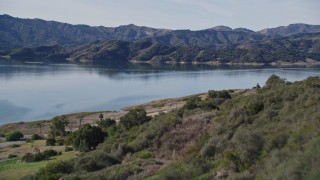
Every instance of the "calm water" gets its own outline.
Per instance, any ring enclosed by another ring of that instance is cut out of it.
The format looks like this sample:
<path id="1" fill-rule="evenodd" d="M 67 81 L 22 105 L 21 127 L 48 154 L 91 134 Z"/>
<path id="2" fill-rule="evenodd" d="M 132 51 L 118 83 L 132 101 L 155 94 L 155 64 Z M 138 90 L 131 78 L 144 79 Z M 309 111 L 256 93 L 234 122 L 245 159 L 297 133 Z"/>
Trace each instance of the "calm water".
<path id="1" fill-rule="evenodd" d="M 223 89 L 250 88 L 258 84 L 263 85 L 270 75 L 275 74 L 290 81 L 301 80 L 309 76 L 320 76 L 320 67 L 306 68 L 284 68 L 232 67 L 196 66 L 186 65 L 161 67 L 146 65 L 96 65 L 56 64 L 29 64 L 9 63 L 0 59 L 0 124 L 16 121 L 26 121 L 52 118 L 54 116 L 65 113 L 88 111 L 111 110 L 118 110 L 122 107 L 141 103 L 162 98 L 176 97 L 198 93 L 206 92 L 210 89 L 219 90 Z"/>

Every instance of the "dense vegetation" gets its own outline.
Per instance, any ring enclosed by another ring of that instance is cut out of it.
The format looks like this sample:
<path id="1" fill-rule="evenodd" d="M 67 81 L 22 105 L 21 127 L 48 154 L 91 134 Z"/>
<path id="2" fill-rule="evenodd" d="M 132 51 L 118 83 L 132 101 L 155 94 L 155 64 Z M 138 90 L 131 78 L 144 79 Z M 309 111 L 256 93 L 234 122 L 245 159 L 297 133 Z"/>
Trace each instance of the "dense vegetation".
<path id="1" fill-rule="evenodd" d="M 142 109 L 133 109 L 116 125 L 110 121 L 102 123 L 109 136 L 94 150 L 87 152 L 72 160 L 52 163 L 39 171 L 33 178 L 43 179 L 64 177 L 64 179 L 124 179 L 128 178 L 137 179 L 207 179 L 218 178 L 241 179 L 320 179 L 320 130 L 320 77 L 310 77 L 303 81 L 289 82 L 274 75 L 268 79 L 265 86 L 261 88 L 257 87 L 243 91 L 209 91 L 207 96 L 194 96 L 187 99 L 184 107 L 149 118 Z M 107 124 L 113 127 L 108 129 Z"/>

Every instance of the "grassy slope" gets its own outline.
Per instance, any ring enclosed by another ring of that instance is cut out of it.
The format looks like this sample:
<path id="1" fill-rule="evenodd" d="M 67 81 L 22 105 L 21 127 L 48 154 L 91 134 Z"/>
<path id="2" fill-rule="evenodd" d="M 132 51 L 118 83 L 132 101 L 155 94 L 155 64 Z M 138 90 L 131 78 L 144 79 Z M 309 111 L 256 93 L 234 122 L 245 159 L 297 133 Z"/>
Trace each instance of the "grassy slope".
<path id="1" fill-rule="evenodd" d="M 11 147 L 2 148 L 1 151 L 1 156 L 7 157 L 9 153 L 10 154 L 15 154 L 19 156 L 18 158 L 8 159 L 3 161 L 0 161 L 0 179 L 19 179 L 24 176 L 27 175 L 32 174 L 36 172 L 41 168 L 46 166 L 46 164 L 50 162 L 54 162 L 60 160 L 67 160 L 71 158 L 75 157 L 76 153 L 75 151 L 67 152 L 63 152 L 61 156 L 52 157 L 48 160 L 38 162 L 28 163 L 24 163 L 20 162 L 20 158 L 19 157 L 23 156 L 25 153 L 29 152 L 33 152 L 34 148 L 38 148 L 42 151 L 46 149 L 52 149 L 52 148 L 59 151 L 63 151 L 64 150 L 64 146 L 57 146 L 53 147 L 49 146 L 45 146 L 45 141 L 43 140 L 38 140 L 36 141 L 27 143 L 20 145 L 20 147 L 13 148 Z"/>
<path id="2" fill-rule="evenodd" d="M 19 179 L 24 176 L 32 174 L 36 172 L 41 168 L 46 166 L 49 162 L 52 162 L 62 160 L 66 160 L 70 159 L 74 157 L 76 153 L 73 151 L 69 152 L 66 152 L 61 155 L 56 157 L 52 157 L 51 159 L 43 161 L 30 163 L 25 163 L 19 162 L 20 158 L 16 158 L 0 162 L 0 179 L 9 179 L 7 180 Z"/>
<path id="3" fill-rule="evenodd" d="M 54 171 L 48 167 L 41 174 L 49 177 L 52 172 L 56 175 L 60 172 L 59 176 L 63 176 L 67 178 L 94 179 L 124 179 L 128 178 L 135 179 L 206 179 L 219 178 L 242 179 L 320 179 L 320 173 L 320 92 L 320 78 L 312 78 L 299 82 L 290 83 L 274 76 L 267 81 L 266 86 L 261 89 L 253 89 L 233 94 L 231 99 L 217 98 L 191 98 L 183 108 L 158 115 L 148 122 L 127 130 L 119 129 L 113 131 L 103 144 L 94 151 L 89 152 L 80 157 L 64 163 L 72 167 L 72 173 L 64 174 L 60 171 Z M 219 110 L 210 108 L 212 104 L 219 106 Z"/>

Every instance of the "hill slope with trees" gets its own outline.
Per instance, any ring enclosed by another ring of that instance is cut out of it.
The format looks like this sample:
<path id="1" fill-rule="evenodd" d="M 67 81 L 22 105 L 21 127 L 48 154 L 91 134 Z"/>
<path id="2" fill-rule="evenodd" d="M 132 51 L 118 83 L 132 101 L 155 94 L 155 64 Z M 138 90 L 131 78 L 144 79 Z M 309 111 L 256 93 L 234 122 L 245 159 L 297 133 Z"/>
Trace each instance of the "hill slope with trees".
<path id="1" fill-rule="evenodd" d="M 21 48 L 3 52 L 2 55 L 11 57 L 11 59 L 21 60 L 38 61 L 64 62 L 81 63 L 95 63 L 118 62 L 134 62 L 157 63 L 206 63 L 210 62 L 223 63 L 270 63 L 278 61 L 294 62 L 311 60 L 320 61 L 320 33 L 302 35 L 302 34 L 286 37 L 281 37 L 258 42 L 248 42 L 221 47 L 219 48 L 195 46 L 172 46 L 146 41 L 136 41 L 132 42 L 120 41 L 97 41 L 90 44 L 74 47 L 45 46 L 34 48 Z"/>
<path id="2" fill-rule="evenodd" d="M 320 134 L 319 130 L 320 126 L 319 120 L 320 116 L 320 77 L 310 77 L 303 81 L 289 82 L 273 74 L 267 81 L 265 86 L 242 91 L 209 91 L 207 96 L 193 96 L 186 99 L 186 104 L 181 108 L 151 117 L 146 116 L 144 109 L 133 109 L 120 119 L 119 123 L 99 123 L 98 127 L 104 130 L 108 135 L 105 139 L 95 150 L 87 151 L 80 156 L 69 161 L 62 161 L 49 164 L 35 175 L 26 177 L 30 179 L 34 178 L 43 179 L 53 178 L 74 179 L 210 179 L 218 178 L 235 179 L 319 179 L 320 175 Z M 78 133 L 73 131 L 69 136 L 74 137 L 73 133 Z"/>

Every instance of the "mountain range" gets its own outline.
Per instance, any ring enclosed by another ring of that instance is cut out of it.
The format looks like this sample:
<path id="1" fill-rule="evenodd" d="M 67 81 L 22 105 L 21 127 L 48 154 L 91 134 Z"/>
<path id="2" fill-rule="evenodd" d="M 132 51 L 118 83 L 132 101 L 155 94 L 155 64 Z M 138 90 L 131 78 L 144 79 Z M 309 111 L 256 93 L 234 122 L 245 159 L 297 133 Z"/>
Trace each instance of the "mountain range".
<path id="1" fill-rule="evenodd" d="M 294 62 L 310 59 L 320 61 L 320 25 L 295 24 L 262 30 L 256 32 L 245 28 L 239 28 L 233 29 L 226 26 L 218 26 L 211 28 L 197 31 L 160 29 L 133 25 L 133 24 L 116 27 L 111 27 L 79 25 L 74 25 L 52 21 L 47 21 L 39 19 L 25 19 L 17 18 L 7 15 L 0 15 L 0 55 L 17 59 L 23 59 L 66 62 L 89 63 L 102 63 L 111 61 L 148 62 L 184 63 L 195 62 L 250 62 L 269 63 L 280 60 Z"/>
<path id="2" fill-rule="evenodd" d="M 117 27 L 111 27 L 80 25 L 74 25 L 52 21 L 47 21 L 39 19 L 27 19 L 17 18 L 7 15 L 0 15 L 0 50 L 5 50 L 15 48 L 27 47 L 48 46 L 58 45 L 61 46 L 77 46 L 97 41 L 106 41 L 115 40 L 128 41 L 145 40 L 171 46 L 190 46 L 213 47 L 220 47 L 226 45 L 237 44 L 250 41 L 259 41 L 267 39 L 270 37 L 279 36 L 285 37 L 286 36 L 302 33 L 315 33 L 320 32 L 320 25 L 295 24 L 268 29 L 255 32 L 251 30 L 243 28 L 238 28 L 234 29 L 224 26 L 219 26 L 207 29 L 195 31 L 187 30 L 180 30 L 158 29 L 130 24 Z"/>
<path id="3" fill-rule="evenodd" d="M 270 40 L 254 42 L 248 42 L 235 45 L 216 48 L 211 47 L 189 46 L 173 46 L 156 43 L 149 41 L 136 41 L 132 42 L 115 40 L 109 41 L 96 41 L 92 43 L 80 46 L 74 47 L 48 46 L 44 46 L 33 48 L 19 48 L 9 51 L 3 55 L 12 57 L 12 59 L 34 61 L 68 62 L 77 63 L 92 63 L 121 62 L 166 63 L 254 63 L 270 63 L 281 60 L 281 61 L 294 62 L 310 60 L 320 61 L 320 32 L 313 34 L 300 34 L 292 36 L 275 38 Z"/>

